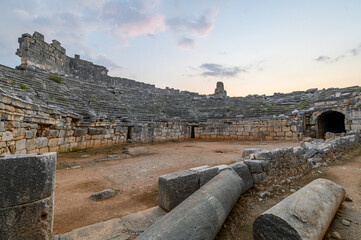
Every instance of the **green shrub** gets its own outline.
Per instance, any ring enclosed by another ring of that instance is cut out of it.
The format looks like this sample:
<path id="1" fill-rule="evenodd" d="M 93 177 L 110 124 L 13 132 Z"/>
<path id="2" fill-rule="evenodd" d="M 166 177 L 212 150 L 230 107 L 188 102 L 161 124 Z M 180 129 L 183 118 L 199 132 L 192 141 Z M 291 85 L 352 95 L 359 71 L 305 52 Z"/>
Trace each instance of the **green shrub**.
<path id="1" fill-rule="evenodd" d="M 97 101 L 93 98 L 92 97 L 91 102 L 95 103 Z"/>
<path id="2" fill-rule="evenodd" d="M 62 82 L 62 78 L 58 76 L 50 75 L 49 74 L 48 79 L 60 84 Z"/>
<path id="3" fill-rule="evenodd" d="M 55 96 L 51 95 L 48 97 L 52 100 L 55 98 L 53 97 Z"/>
<path id="4" fill-rule="evenodd" d="M 227 109 L 227 112 L 230 112 L 231 110 L 229 106 Z"/>
<path id="5" fill-rule="evenodd" d="M 65 98 L 60 98 L 60 100 L 66 102 L 68 100 Z"/>
<path id="6" fill-rule="evenodd" d="M 23 84 L 19 84 L 20 88 L 24 90 L 27 90 L 28 89 L 27 85 Z"/>

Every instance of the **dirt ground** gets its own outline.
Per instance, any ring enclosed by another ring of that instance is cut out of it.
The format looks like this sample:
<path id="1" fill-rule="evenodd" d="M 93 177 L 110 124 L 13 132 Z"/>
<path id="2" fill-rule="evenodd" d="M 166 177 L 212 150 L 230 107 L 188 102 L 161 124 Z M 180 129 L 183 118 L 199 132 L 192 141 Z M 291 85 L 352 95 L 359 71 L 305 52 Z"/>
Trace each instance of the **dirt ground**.
<path id="1" fill-rule="evenodd" d="M 252 225 L 255 218 L 291 194 L 291 189 L 297 190 L 317 178 L 325 178 L 335 182 L 343 186 L 346 190 L 346 194 L 351 201 L 343 201 L 323 240 L 334 239 L 338 239 L 333 237 L 336 231 L 342 237 L 339 239 L 352 240 L 361 240 L 361 146 L 360 148 L 344 157 L 331 165 L 314 170 L 309 174 L 290 183 L 286 183 L 273 188 L 256 190 L 252 189 L 240 197 L 240 199 L 233 209 L 226 221 L 223 227 L 217 235 L 217 240 L 234 240 L 238 239 L 247 240 L 252 240 Z M 260 193 L 266 190 L 270 191 L 271 195 L 260 199 Z M 341 223 L 343 219 L 350 221 L 350 226 L 346 226 Z"/>
<path id="2" fill-rule="evenodd" d="M 141 145 L 134 144 L 108 147 L 100 149 L 92 149 L 75 153 L 59 154 L 56 173 L 55 198 L 54 234 L 62 234 L 77 228 L 113 218 L 122 217 L 157 205 L 157 181 L 160 175 L 203 165 L 215 166 L 214 165 L 234 163 L 241 155 L 242 149 L 256 147 L 266 150 L 287 147 L 299 146 L 299 142 L 256 142 L 222 141 L 215 142 L 203 141 L 189 141 L 187 142 L 175 142 Z M 108 200 L 95 202 L 89 199 L 90 194 L 109 188 L 116 190 L 117 194 Z"/>

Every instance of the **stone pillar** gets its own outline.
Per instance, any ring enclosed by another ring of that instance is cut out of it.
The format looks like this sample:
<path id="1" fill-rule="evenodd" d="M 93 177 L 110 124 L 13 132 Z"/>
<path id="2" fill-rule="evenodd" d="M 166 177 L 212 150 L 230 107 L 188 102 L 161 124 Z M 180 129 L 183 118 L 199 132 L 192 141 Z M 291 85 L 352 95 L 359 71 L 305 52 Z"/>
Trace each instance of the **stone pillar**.
<path id="1" fill-rule="evenodd" d="M 324 179 L 317 179 L 312 182 L 288 197 L 256 218 L 253 224 L 253 236 L 255 240 L 264 240 L 293 239 L 297 240 L 306 239 L 322 239 L 345 196 L 345 191 L 343 187 L 331 181 Z"/>
<path id="2" fill-rule="evenodd" d="M 224 170 L 193 194 L 166 215 L 159 220 L 139 236 L 136 240 L 177 240 L 181 239 L 204 240 L 213 240 L 223 224 L 245 187 L 243 180 L 237 174 L 234 170 L 230 169 Z"/>
<path id="3" fill-rule="evenodd" d="M 21 239 L 24 240 L 31 240 L 35 239 L 39 240 L 52 239 L 53 215 L 53 193 L 55 181 L 56 157 L 56 153 L 47 153 L 38 155 L 34 154 L 24 155 L 11 155 L 0 158 L 0 239 L 15 240 Z"/>

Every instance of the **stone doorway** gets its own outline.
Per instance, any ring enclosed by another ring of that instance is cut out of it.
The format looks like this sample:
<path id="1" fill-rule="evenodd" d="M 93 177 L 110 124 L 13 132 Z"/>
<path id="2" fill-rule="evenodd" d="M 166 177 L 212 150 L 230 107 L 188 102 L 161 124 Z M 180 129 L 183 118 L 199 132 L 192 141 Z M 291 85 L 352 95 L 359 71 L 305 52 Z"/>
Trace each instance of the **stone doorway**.
<path id="1" fill-rule="evenodd" d="M 326 132 L 339 133 L 346 132 L 345 125 L 345 115 L 339 112 L 335 111 L 329 111 L 322 113 L 317 119 L 317 138 L 324 138 L 326 133 Z"/>
<path id="2" fill-rule="evenodd" d="M 191 126 L 191 135 L 190 133 L 191 139 L 193 139 L 195 138 L 195 126 Z"/>
<path id="3" fill-rule="evenodd" d="M 131 141 L 132 140 L 132 136 L 133 128 L 132 126 L 128 126 L 127 137 L 127 142 Z"/>

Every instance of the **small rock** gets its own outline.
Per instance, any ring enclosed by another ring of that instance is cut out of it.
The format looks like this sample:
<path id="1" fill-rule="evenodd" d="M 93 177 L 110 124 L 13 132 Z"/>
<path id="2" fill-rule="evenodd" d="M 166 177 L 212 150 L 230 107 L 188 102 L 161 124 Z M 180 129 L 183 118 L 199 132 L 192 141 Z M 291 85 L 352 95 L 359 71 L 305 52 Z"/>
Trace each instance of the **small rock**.
<path id="1" fill-rule="evenodd" d="M 91 156 L 89 155 L 81 155 L 82 158 L 85 158 Z"/>
<path id="2" fill-rule="evenodd" d="M 285 190 L 284 189 L 281 190 L 284 194 Z"/>
<path id="3" fill-rule="evenodd" d="M 73 166 L 70 168 L 75 169 L 82 167 L 79 165 L 75 165 L 77 166 Z"/>
<path id="4" fill-rule="evenodd" d="M 258 199 L 260 202 L 264 200 L 261 198 Z"/>
<path id="5" fill-rule="evenodd" d="M 264 198 L 265 196 L 269 196 L 272 194 L 268 191 L 264 191 L 264 192 L 259 193 L 260 198 Z"/>
<path id="6" fill-rule="evenodd" d="M 342 219 L 342 224 L 346 226 L 350 226 L 351 222 L 345 219 Z"/>
<path id="7" fill-rule="evenodd" d="M 293 193 L 297 191 L 294 189 L 290 189 L 290 193 L 291 192 Z"/>
<path id="8" fill-rule="evenodd" d="M 112 158 L 110 159 L 114 158 L 118 158 L 118 155 L 107 155 L 107 158 Z"/>
<path id="9" fill-rule="evenodd" d="M 345 197 L 345 201 L 352 202 L 352 200 L 347 194 Z"/>
<path id="10" fill-rule="evenodd" d="M 336 239 L 342 239 L 340 234 L 338 232 L 334 231 L 335 232 L 332 232 L 331 236 Z"/>
<path id="11" fill-rule="evenodd" d="M 322 174 L 322 171 L 316 171 L 320 174 Z"/>
<path id="12" fill-rule="evenodd" d="M 109 198 L 115 195 L 117 193 L 114 190 L 110 189 L 106 189 L 104 190 L 103 190 L 99 192 L 95 193 L 90 196 L 90 199 L 95 201 L 104 200 Z"/>

